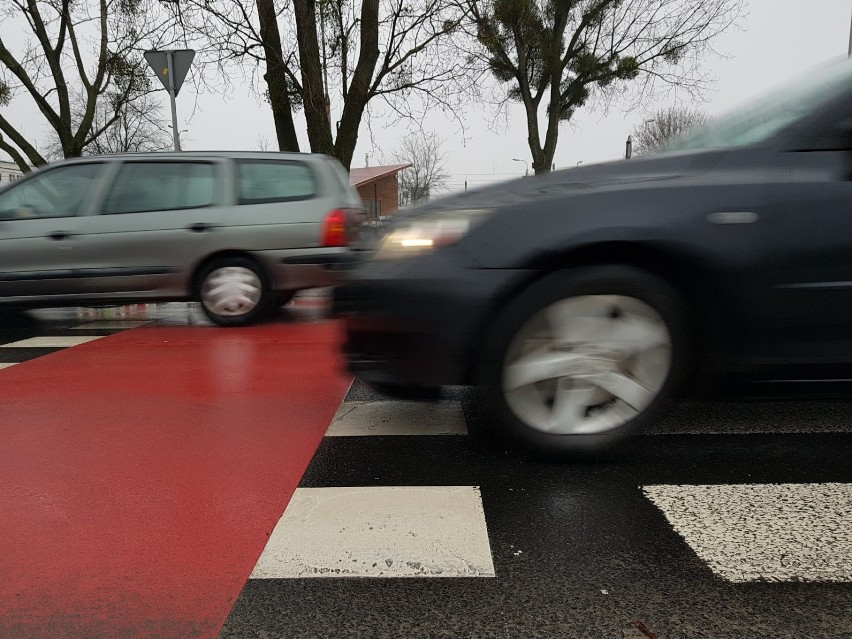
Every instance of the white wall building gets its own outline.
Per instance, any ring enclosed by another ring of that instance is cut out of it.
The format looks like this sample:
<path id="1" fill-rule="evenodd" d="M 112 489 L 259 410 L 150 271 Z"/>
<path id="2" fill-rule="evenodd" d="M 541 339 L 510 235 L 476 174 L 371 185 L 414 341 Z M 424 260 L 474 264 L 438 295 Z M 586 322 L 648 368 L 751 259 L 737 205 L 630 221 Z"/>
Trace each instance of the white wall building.
<path id="1" fill-rule="evenodd" d="M 13 162 L 4 161 L 0 160 L 0 187 L 4 186 L 10 182 L 20 179 L 22 173 L 17 164 Z"/>

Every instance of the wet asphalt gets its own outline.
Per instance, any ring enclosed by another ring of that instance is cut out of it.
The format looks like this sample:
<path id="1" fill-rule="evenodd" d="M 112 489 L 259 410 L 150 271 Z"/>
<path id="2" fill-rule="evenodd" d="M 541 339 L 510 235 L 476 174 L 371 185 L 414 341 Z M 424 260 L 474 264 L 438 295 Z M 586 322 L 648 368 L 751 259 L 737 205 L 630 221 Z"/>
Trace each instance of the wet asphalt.
<path id="1" fill-rule="evenodd" d="M 715 574 L 642 492 L 642 487 L 661 485 L 741 485 L 849 483 L 852 477 L 852 403 L 814 402 L 686 404 L 675 410 L 655 434 L 644 435 L 620 453 L 582 462 L 545 463 L 504 450 L 487 437 L 337 437 L 324 439 L 301 483 L 303 487 L 465 485 L 480 486 L 496 576 L 492 578 L 379 579 L 353 578 L 249 580 L 226 623 L 220 637 L 438 637 L 711 639 L 852 638 L 852 583 L 771 582 L 734 583 Z M 462 402 L 469 431 L 482 433 L 488 426 L 475 392 L 451 388 L 449 397 Z M 347 399 L 360 401 L 381 400 L 356 382 Z M 678 425 L 693 434 L 676 434 Z"/>

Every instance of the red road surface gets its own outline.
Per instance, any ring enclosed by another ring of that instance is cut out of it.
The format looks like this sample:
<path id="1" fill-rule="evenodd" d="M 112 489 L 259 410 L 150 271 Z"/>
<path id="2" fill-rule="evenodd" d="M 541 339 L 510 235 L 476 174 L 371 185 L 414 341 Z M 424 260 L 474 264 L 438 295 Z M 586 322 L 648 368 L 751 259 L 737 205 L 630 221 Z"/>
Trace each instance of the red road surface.
<path id="1" fill-rule="evenodd" d="M 128 637 L 187 638 L 216 636 L 333 417 L 348 385 L 337 355 L 338 325 L 328 322 L 319 324 L 279 325 L 240 329 L 198 328 L 145 328 L 128 331 L 5 369 L 0 376 L 0 637 Z"/>

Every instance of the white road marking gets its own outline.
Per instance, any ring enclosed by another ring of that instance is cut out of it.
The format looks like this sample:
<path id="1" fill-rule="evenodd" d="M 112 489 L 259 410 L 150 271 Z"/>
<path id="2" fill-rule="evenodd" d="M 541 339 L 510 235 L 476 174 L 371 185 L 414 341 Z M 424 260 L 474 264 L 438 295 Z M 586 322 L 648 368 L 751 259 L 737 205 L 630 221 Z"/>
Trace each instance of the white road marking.
<path id="1" fill-rule="evenodd" d="M 17 363 L 15 362 L 11 363 L 0 363 L 0 369 L 7 368 L 15 365 Z"/>
<path id="2" fill-rule="evenodd" d="M 342 403 L 325 436 L 417 435 L 467 435 L 466 424 L 460 402 L 446 400 L 433 402 L 375 401 L 347 401 Z"/>
<path id="3" fill-rule="evenodd" d="M 47 336 L 35 337 L 0 345 L 0 348 L 62 348 L 75 346 L 105 337 L 103 334 L 98 336 Z"/>
<path id="4" fill-rule="evenodd" d="M 852 484 L 823 483 L 818 484 L 720 485 L 660 485 L 643 487 L 644 493 L 664 514 L 673 527 L 718 576 L 732 582 L 771 581 L 852 582 Z"/>
<path id="5" fill-rule="evenodd" d="M 477 486 L 416 487 L 342 487 L 297 489 L 284 514 L 276 526 L 252 574 L 252 578 L 358 577 L 491 577 L 495 575 L 480 492 Z"/>

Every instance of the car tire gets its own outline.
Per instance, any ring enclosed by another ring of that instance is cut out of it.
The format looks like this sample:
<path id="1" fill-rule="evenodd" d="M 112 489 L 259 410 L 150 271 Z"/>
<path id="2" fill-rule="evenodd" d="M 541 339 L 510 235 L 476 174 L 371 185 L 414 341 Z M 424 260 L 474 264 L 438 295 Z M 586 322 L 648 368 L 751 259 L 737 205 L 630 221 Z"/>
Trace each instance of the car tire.
<path id="1" fill-rule="evenodd" d="M 687 308 L 677 290 L 657 276 L 629 266 L 594 266 L 556 272 L 537 281 L 504 307 L 487 335 L 482 352 L 479 376 L 483 386 L 482 396 L 498 434 L 529 452 L 550 457 L 602 452 L 617 445 L 660 417 L 676 394 L 687 373 L 692 351 Z"/>
<path id="2" fill-rule="evenodd" d="M 202 271 L 198 280 L 198 294 L 202 309 L 207 317 L 216 324 L 223 326 L 242 326 L 249 325 L 261 318 L 270 305 L 271 295 L 267 276 L 261 267 L 251 259 L 242 257 L 232 257 L 214 261 Z"/>

